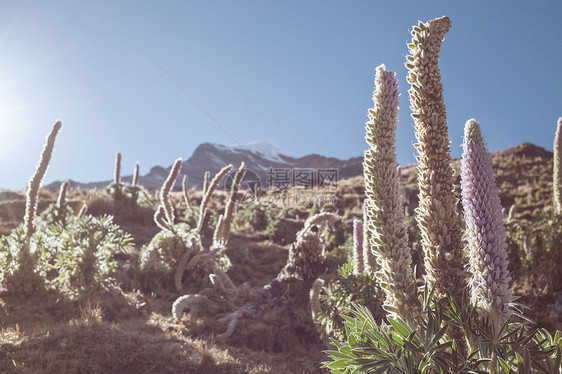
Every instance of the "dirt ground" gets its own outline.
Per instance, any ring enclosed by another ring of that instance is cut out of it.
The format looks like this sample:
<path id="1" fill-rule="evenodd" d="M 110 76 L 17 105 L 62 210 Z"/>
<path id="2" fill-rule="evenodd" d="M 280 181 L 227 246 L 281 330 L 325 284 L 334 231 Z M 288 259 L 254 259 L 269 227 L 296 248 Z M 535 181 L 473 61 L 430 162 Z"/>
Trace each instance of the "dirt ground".
<path id="1" fill-rule="evenodd" d="M 216 331 L 225 331 L 226 325 L 208 326 L 209 318 L 186 315 L 180 322 L 171 316 L 172 299 L 132 289 L 94 294 L 88 300 L 74 301 L 54 291 L 44 292 L 25 298 L 0 292 L 0 373 L 308 373 L 324 373 L 320 363 L 328 358 L 321 352 L 328 347 L 314 344 L 296 351 L 252 348 L 251 344 L 232 344 L 216 341 Z M 532 145 L 522 145 L 494 155 L 493 161 L 503 206 L 507 210 L 515 203 L 522 205 L 515 218 L 531 224 L 534 217 L 549 204 L 552 197 L 552 154 Z M 285 265 L 290 243 L 278 244 L 272 242 L 263 231 L 240 227 L 233 230 L 227 254 L 234 264 L 228 274 L 236 285 L 246 283 L 250 286 L 261 287 L 269 283 Z M 532 274 L 513 283 L 514 291 L 529 308 L 527 315 L 536 321 L 538 326 L 562 330 L 562 313 L 557 313 L 554 306 L 558 297 L 562 300 L 562 286 Z M 324 203 L 324 208 L 344 216 L 346 236 L 351 235 L 352 218 L 361 218 L 361 205 L 364 197 L 362 176 L 340 181 L 336 191 L 315 191 L 293 190 L 293 194 L 301 196 L 333 196 Z M 0 191 L 0 235 L 6 235 L 22 221 L 25 205 L 24 191 Z M 153 209 L 132 217 L 116 215 L 115 222 L 134 237 L 137 251 L 159 231 L 152 219 Z M 412 212 L 417 203 L 414 165 L 402 168 L 406 209 Z M 286 222 L 293 235 L 301 228 L 313 204 L 293 204 L 295 216 Z M 83 201 L 92 201 L 99 191 L 71 191 L 68 197 L 71 205 L 78 211 Z M 56 200 L 56 192 L 41 191 L 39 211 Z M 184 207 L 179 193 L 174 193 L 174 203 L 181 218 Z M 221 209 L 224 204 L 225 193 L 219 193 L 213 202 L 214 208 Z M 101 205 L 92 207 L 92 214 L 112 213 L 108 207 Z M 193 204 L 197 204 L 201 197 L 201 191 L 191 191 Z M 273 211 L 279 211 L 283 206 L 277 202 Z M 261 200 L 268 204 L 268 195 Z"/>

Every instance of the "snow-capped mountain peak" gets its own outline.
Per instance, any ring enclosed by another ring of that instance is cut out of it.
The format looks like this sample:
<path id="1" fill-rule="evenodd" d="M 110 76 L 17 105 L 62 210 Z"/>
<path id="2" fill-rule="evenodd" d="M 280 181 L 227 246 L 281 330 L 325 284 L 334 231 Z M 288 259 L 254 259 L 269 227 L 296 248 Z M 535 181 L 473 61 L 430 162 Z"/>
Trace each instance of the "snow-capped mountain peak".
<path id="1" fill-rule="evenodd" d="M 280 157 L 281 154 L 283 154 L 282 150 L 277 146 L 271 142 L 267 141 L 257 141 L 239 145 L 237 144 L 230 147 L 237 150 L 244 150 L 259 154 L 262 157 L 269 160 L 279 162 L 284 162 Z"/>
<path id="2" fill-rule="evenodd" d="M 268 141 L 260 141 L 239 145 L 229 146 L 206 142 L 199 145 L 193 152 L 192 156 L 183 162 L 181 173 L 189 176 L 189 185 L 199 187 L 203 186 L 203 178 L 206 171 L 210 171 L 213 176 L 226 165 L 231 164 L 236 168 L 244 161 L 247 169 L 257 175 L 265 186 L 269 177 L 268 173 L 270 169 L 312 169 L 319 168 L 338 169 L 338 179 L 362 174 L 362 157 L 357 157 L 346 161 L 318 155 L 312 155 L 296 158 L 285 155 L 279 147 Z M 148 174 L 140 177 L 140 184 L 148 188 L 160 188 L 171 167 L 154 166 Z M 78 185 L 84 188 L 100 188 L 110 183 L 110 181 L 82 183 L 74 183 L 73 187 Z M 48 187 L 55 190 L 59 188 L 61 182 L 54 182 Z M 127 182 L 131 181 L 131 176 L 123 176 L 122 180 Z"/>

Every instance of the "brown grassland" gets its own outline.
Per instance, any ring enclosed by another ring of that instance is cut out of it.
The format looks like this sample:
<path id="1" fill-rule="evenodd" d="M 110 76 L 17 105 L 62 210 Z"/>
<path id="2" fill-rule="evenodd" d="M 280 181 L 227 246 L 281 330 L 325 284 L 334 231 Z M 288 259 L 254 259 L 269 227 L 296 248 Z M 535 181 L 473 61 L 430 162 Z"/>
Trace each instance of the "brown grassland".
<path id="1" fill-rule="evenodd" d="M 179 322 L 172 317 L 171 308 L 174 298 L 140 291 L 132 287 L 123 287 L 118 291 L 96 293 L 85 299 L 71 300 L 53 291 L 43 292 L 26 297 L 0 292 L 0 372 L 5 373 L 316 373 L 328 372 L 321 368 L 321 362 L 328 359 L 322 351 L 328 347 L 319 339 L 308 344 L 296 337 L 277 335 L 272 337 L 264 327 L 263 334 L 246 335 L 244 340 L 236 339 L 236 333 L 225 342 L 219 342 L 215 336 L 226 329 L 226 325 L 206 316 L 185 314 Z M 552 203 L 552 153 L 528 143 L 493 155 L 493 164 L 503 206 L 507 212 L 514 203 L 519 206 L 514 218 L 524 226 L 532 228 L 536 217 Z M 251 286 L 259 287 L 268 284 L 286 264 L 290 240 L 280 244 L 270 241 L 264 230 L 241 226 L 233 226 L 227 253 L 233 264 L 228 274 L 236 285 L 247 283 Z M 538 326 L 550 329 L 562 329 L 562 314 L 554 310 L 555 299 L 562 296 L 562 286 L 539 270 L 531 268 L 514 279 L 513 290 L 530 309 L 527 315 L 536 321 Z M 136 252 L 159 231 L 153 220 L 155 206 L 131 214 L 115 209 L 111 201 L 98 191 L 73 191 L 69 192 L 67 199 L 71 207 L 77 211 L 85 200 L 92 215 L 112 214 L 121 228 L 133 236 Z M 339 180 L 336 191 L 290 190 L 288 194 L 310 195 L 334 194 L 335 202 L 319 208 L 333 211 L 343 217 L 346 239 L 351 236 L 353 218 L 362 218 L 361 204 L 364 198 L 363 177 Z M 25 208 L 25 195 L 23 191 L 0 191 L 0 235 L 6 235 L 22 221 Z M 414 165 L 402 168 L 402 179 L 408 211 L 412 212 L 417 203 L 417 185 Z M 312 205 L 292 205 L 294 215 L 282 219 L 286 225 L 288 238 L 293 238 L 308 216 Z M 39 211 L 57 199 L 57 193 L 42 189 L 40 196 Z M 172 195 L 178 221 L 182 219 L 186 207 L 179 192 Z M 211 208 L 220 211 L 225 208 L 226 192 L 219 191 L 214 194 Z M 201 191 L 191 189 L 189 195 L 196 206 L 201 198 Z M 117 259 L 121 269 L 135 253 Z M 327 265 L 322 278 L 329 279 L 335 270 Z M 307 300 L 301 300 L 300 309 L 309 309 Z M 272 203 L 274 213 L 280 212 L 281 205 Z M 242 324 L 236 328 L 241 331 L 250 327 Z M 268 196 L 262 196 L 261 201 L 268 205 Z M 554 265 L 560 273 L 562 261 Z M 419 264 L 419 256 L 414 255 L 414 260 Z M 125 274 L 115 274 L 117 280 Z M 459 162 L 455 161 L 458 176 Z"/>

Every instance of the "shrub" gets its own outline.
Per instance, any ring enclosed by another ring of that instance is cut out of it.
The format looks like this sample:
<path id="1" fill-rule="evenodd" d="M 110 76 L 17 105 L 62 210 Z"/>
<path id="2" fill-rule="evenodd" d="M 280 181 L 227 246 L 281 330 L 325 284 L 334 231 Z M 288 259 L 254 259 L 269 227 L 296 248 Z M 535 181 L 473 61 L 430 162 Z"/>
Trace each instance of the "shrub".
<path id="1" fill-rule="evenodd" d="M 104 193 L 112 198 L 115 210 L 127 210 L 134 209 L 138 207 L 147 207 L 151 205 L 151 200 L 149 194 L 143 187 L 138 184 L 139 176 L 139 163 L 136 164 L 133 176 L 132 184 L 122 183 L 120 178 L 121 164 L 121 154 L 117 153 L 116 157 L 114 181 L 103 189 Z"/>
<path id="2" fill-rule="evenodd" d="M 103 189 L 104 193 L 112 198 L 116 209 L 122 209 L 142 207 L 147 207 L 152 205 L 151 199 L 147 191 L 141 186 L 135 186 L 124 183 L 115 183 L 111 183 Z"/>
<path id="3" fill-rule="evenodd" d="M 169 296 L 170 289 L 174 287 L 177 292 L 183 291 L 184 278 L 191 279 L 190 286 L 200 286 L 198 281 L 205 280 L 209 274 L 215 274 L 227 288 L 235 286 L 225 272 L 231 265 L 226 253 L 231 222 L 239 184 L 245 171 L 245 164 L 242 163 L 234 178 L 224 215 L 220 215 L 215 226 L 210 248 L 204 248 L 202 238 L 204 234 L 205 223 L 209 216 L 208 205 L 212 194 L 224 176 L 232 169 L 232 165 L 226 166 L 208 183 L 201 202 L 196 227 L 185 223 L 175 223 L 175 211 L 169 194 L 179 173 L 182 164 L 179 158 L 174 164 L 160 192 L 160 204 L 154 216 L 154 221 L 162 230 L 155 235 L 150 243 L 142 248 L 139 259 L 140 271 L 140 281 L 142 288 L 158 292 L 164 296 Z"/>
<path id="4" fill-rule="evenodd" d="M 288 243 L 292 243 L 295 239 L 295 234 L 289 227 L 286 222 L 280 219 L 274 219 L 270 221 L 266 228 L 266 233 L 269 239 L 275 243 L 283 245 Z"/>
<path id="5" fill-rule="evenodd" d="M 26 195 L 26 206 L 23 225 L 13 230 L 11 235 L 2 240 L 0 251 L 0 283 L 6 286 L 9 292 L 16 293 L 28 294 L 41 287 L 43 283 L 39 270 L 41 266 L 39 262 L 43 253 L 43 236 L 36 233 L 34 222 L 36 218 L 40 186 L 49 164 L 57 135 L 62 126 L 61 121 L 57 121 L 47 137 L 46 142 L 34 174 L 30 179 Z"/>
<path id="6" fill-rule="evenodd" d="M 512 220 L 506 224 L 507 239 L 511 269 L 516 277 L 531 276 L 540 283 L 537 287 L 542 288 L 547 285 L 554 291 L 562 284 L 562 274 L 559 270 L 559 263 L 562 256 L 562 216 L 558 215 L 554 209 L 547 209 L 541 213 L 537 220 L 533 222 L 532 227 L 523 226 L 515 220 Z"/>
<path id="7" fill-rule="evenodd" d="M 384 299 L 384 294 L 379 285 L 373 272 L 364 272 L 360 274 L 355 274 L 352 260 L 348 262 L 339 267 L 336 277 L 331 281 L 330 285 L 324 288 L 324 294 L 320 296 L 321 310 L 317 320 L 323 328 L 324 333 L 329 336 L 334 336 L 341 339 L 345 336 L 344 318 L 348 314 L 353 303 L 365 306 L 375 317 L 379 324 L 385 317 L 385 312 L 382 308 L 382 303 Z"/>
<path id="8" fill-rule="evenodd" d="M 46 265 L 46 259 L 44 255 L 46 249 L 51 245 L 50 240 L 43 232 L 36 230 L 29 236 L 24 224 L 18 226 L 7 236 L 0 238 L 0 280 L 9 292 L 27 295 L 34 291 L 44 287 L 44 281 Z"/>
<path id="9" fill-rule="evenodd" d="M 273 218 L 273 212 L 270 206 L 266 204 L 256 202 L 251 204 L 246 208 L 238 211 L 235 216 L 234 223 L 239 227 L 252 227 L 256 231 L 261 231 L 265 230 Z"/>
<path id="10" fill-rule="evenodd" d="M 48 206 L 40 215 L 41 219 L 50 224 L 60 224 L 64 227 L 69 219 L 74 216 L 74 212 L 66 203 L 66 195 L 69 184 L 69 182 L 68 181 L 61 183 L 59 194 L 56 202 Z"/>
<path id="11" fill-rule="evenodd" d="M 284 207 L 278 212 L 277 217 L 282 218 L 288 218 L 293 219 L 297 217 L 296 213 L 294 209 L 290 207 Z"/>
<path id="12" fill-rule="evenodd" d="M 332 341 L 337 349 L 327 351 L 333 361 L 325 363 L 324 367 L 331 369 L 332 373 L 370 372 L 381 373 L 522 373 L 556 373 L 560 371 L 562 340 L 559 332 L 553 336 L 547 331 L 543 329 L 528 331 L 525 325 L 514 321 L 512 316 L 500 326 L 495 326 L 488 318 L 481 318 L 463 302 L 463 306 L 457 305 L 451 297 L 436 300 L 431 292 L 425 291 L 419 319 L 415 323 L 389 318 L 387 322 L 378 323 L 368 308 L 356 304 L 351 312 L 353 317 L 343 317 L 347 337 L 344 342 Z M 447 338 L 446 333 L 451 326 L 461 329 L 468 344 L 466 349 Z"/>
<path id="13" fill-rule="evenodd" d="M 48 277 L 48 284 L 55 289 L 61 290 L 73 296 L 81 296 L 86 295 L 90 292 L 103 288 L 107 289 L 115 284 L 111 274 L 117 268 L 117 263 L 114 258 L 114 254 L 127 252 L 133 248 L 132 237 L 128 234 L 123 232 L 120 227 L 114 224 L 112 215 L 99 217 L 85 216 L 85 217 L 72 219 L 66 226 L 59 225 L 51 226 L 48 230 L 49 241 L 50 245 L 44 249 L 46 258 L 45 264 Z"/>

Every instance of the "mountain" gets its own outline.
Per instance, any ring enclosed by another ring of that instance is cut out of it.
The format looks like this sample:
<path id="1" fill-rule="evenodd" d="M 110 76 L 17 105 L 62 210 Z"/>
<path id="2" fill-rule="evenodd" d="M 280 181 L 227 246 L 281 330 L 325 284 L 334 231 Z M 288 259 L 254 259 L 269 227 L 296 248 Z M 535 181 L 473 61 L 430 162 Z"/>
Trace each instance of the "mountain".
<path id="1" fill-rule="evenodd" d="M 179 178 L 188 175 L 188 183 L 190 187 L 202 188 L 205 171 L 209 171 L 213 177 L 220 169 L 229 164 L 233 165 L 235 170 L 243 160 L 246 164 L 248 177 L 253 172 L 260 179 L 262 187 L 266 187 L 279 181 L 278 176 L 287 174 L 291 177 L 295 168 L 299 177 L 313 174 L 313 178 L 318 178 L 318 173 L 325 173 L 330 170 L 337 170 L 337 179 L 343 179 L 362 174 L 362 157 L 357 157 L 345 160 L 313 154 L 298 158 L 294 158 L 283 154 L 282 150 L 270 142 L 263 141 L 240 145 L 227 146 L 214 143 L 203 143 L 197 147 L 190 158 L 183 163 Z M 153 189 L 160 188 L 167 177 L 172 165 L 167 167 L 155 166 L 145 175 L 140 177 L 140 184 L 147 188 Z M 84 183 L 77 182 L 70 180 L 70 186 L 86 189 L 97 188 L 102 188 L 112 181 L 107 181 Z M 61 183 L 59 180 L 44 187 L 54 190 L 58 189 Z M 128 175 L 121 178 L 125 182 L 131 183 L 132 176 Z M 181 188 L 177 182 L 176 189 Z M 268 182 L 268 170 L 270 178 Z"/>

